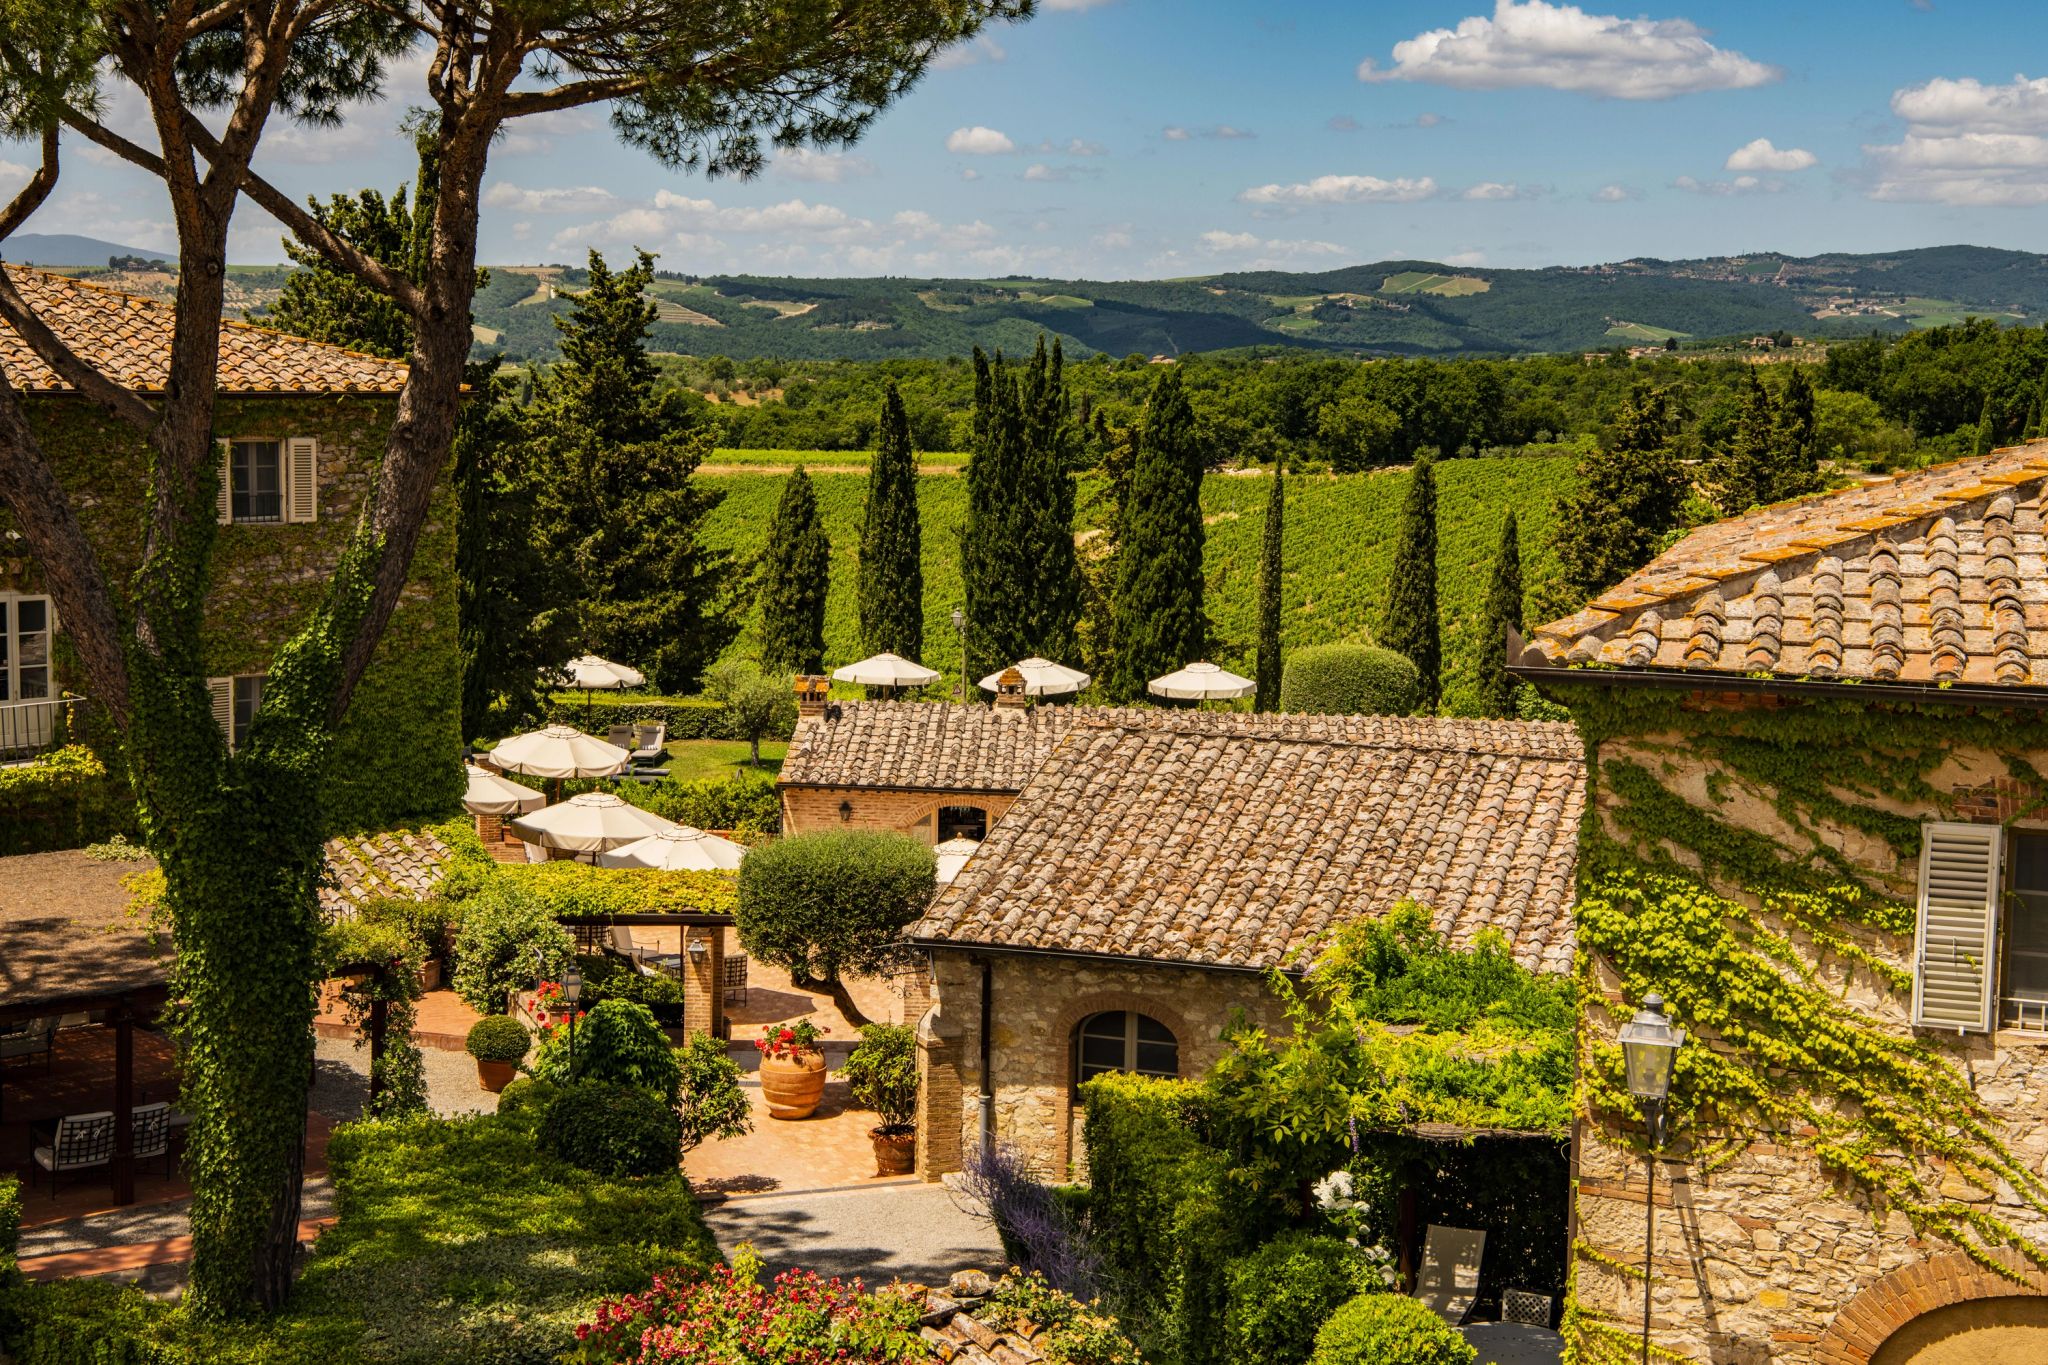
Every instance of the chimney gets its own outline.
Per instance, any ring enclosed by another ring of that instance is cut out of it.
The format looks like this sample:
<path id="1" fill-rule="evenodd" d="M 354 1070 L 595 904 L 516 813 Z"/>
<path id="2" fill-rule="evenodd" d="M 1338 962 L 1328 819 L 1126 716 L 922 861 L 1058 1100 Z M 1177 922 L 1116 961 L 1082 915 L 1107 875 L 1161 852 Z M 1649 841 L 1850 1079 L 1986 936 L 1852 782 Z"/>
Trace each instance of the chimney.
<path id="1" fill-rule="evenodd" d="M 821 675 L 798 675 L 794 684 L 799 717 L 822 717 L 826 714 L 829 689 L 829 679 Z"/>
<path id="2" fill-rule="evenodd" d="M 1029 703 L 1022 674 L 1013 666 L 1005 670 L 999 678 L 994 705 L 998 708 L 1026 708 Z"/>

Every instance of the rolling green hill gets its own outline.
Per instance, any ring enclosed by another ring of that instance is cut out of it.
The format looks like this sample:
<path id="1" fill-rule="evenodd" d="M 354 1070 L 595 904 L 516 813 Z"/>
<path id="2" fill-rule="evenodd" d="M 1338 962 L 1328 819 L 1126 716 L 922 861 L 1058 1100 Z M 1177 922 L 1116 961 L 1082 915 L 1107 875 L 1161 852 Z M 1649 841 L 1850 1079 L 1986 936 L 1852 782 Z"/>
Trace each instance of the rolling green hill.
<path id="1" fill-rule="evenodd" d="M 1366 474 L 1294 476 L 1289 481 L 1283 639 L 1285 647 L 1357 638 L 1378 626 L 1399 512 L 1410 474 L 1404 468 Z M 1527 589 L 1532 597 L 1557 573 L 1550 545 L 1558 501 L 1569 486 L 1573 460 L 1554 457 L 1449 460 L 1439 465 L 1439 568 L 1445 651 L 1444 705 L 1453 712 L 1474 706 L 1473 660 L 1483 599 L 1503 515 L 1510 506 L 1518 512 Z M 1264 476 L 1213 475 L 1205 483 L 1207 606 L 1219 639 L 1215 660 L 1248 675 L 1252 666 L 1263 511 L 1269 488 Z M 958 547 L 966 509 L 966 481 L 950 475 L 925 475 L 920 481 L 924 550 L 926 664 L 956 678 L 958 650 L 948 618 L 962 603 Z M 863 473 L 819 472 L 814 480 L 833 555 L 826 628 L 828 669 L 859 658 L 855 598 L 858 534 L 866 481 Z M 784 474 L 706 475 L 701 482 L 726 496 L 706 523 L 706 540 L 744 557 L 760 553 Z M 757 626 L 751 620 L 732 652 L 751 655 Z M 1092 530 L 1085 510 L 1076 530 Z M 1084 485 L 1079 501 L 1085 509 L 1091 489 Z"/>
<path id="2" fill-rule="evenodd" d="M 1106 282 L 1032 279 L 806 279 L 750 276 L 672 277 L 655 281 L 655 349 L 698 355 L 792 359 L 936 358 L 984 349 L 1027 350 L 1042 331 L 1060 336 L 1071 354 L 1171 354 L 1277 344 L 1342 353 L 1437 355 L 1574 351 L 1667 336 L 1713 339 L 1785 330 L 1804 335 L 1861 335 L 1875 328 L 1901 330 L 1971 313 L 2012 321 L 2048 313 L 2048 255 L 1963 246 L 1867 255 L 1830 254 L 1800 258 L 1771 253 L 1677 261 L 1643 258 L 1595 267 L 1510 270 L 1394 260 L 1318 273 L 1247 272 L 1181 280 Z M 476 321 L 509 356 L 536 359 L 554 354 L 556 333 L 550 319 L 582 281 L 579 270 L 497 266 L 476 302 Z"/>

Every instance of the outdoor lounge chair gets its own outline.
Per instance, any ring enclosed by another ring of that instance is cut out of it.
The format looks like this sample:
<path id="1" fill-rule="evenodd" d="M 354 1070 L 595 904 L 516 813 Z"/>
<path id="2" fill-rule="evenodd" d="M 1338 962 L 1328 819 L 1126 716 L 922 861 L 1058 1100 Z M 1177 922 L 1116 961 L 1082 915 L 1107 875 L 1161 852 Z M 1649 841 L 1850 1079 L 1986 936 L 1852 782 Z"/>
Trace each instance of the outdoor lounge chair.
<path id="1" fill-rule="evenodd" d="M 529 863 L 544 863 L 550 861 L 550 852 L 545 846 L 528 842 L 524 844 L 526 860 Z"/>
<path id="2" fill-rule="evenodd" d="M 55 1018 L 41 1017 L 0 1025 L 0 1064 L 13 1057 L 32 1057 L 40 1053 L 44 1061 L 45 1071 L 49 1069 L 58 1022 Z"/>
<path id="3" fill-rule="evenodd" d="M 615 924 L 612 928 L 612 949 L 626 958 L 644 975 L 680 975 L 681 955 L 637 948 L 634 943 L 629 926 Z"/>
<path id="4" fill-rule="evenodd" d="M 1454 1327 L 1463 1324 L 1477 1297 L 1486 1231 L 1431 1225 L 1427 1228 L 1422 1262 L 1412 1295 Z"/>
<path id="5" fill-rule="evenodd" d="M 666 756 L 666 726 L 664 721 L 641 722 L 635 724 L 630 760 L 634 764 L 649 764 L 658 762 Z"/>
<path id="6" fill-rule="evenodd" d="M 66 1172 L 92 1169 L 105 1166 L 110 1162 L 113 1150 L 115 1125 L 112 1111 L 65 1116 L 59 1120 L 50 1145 L 33 1147 L 32 1155 L 34 1166 L 51 1175 L 51 1198 L 56 1198 L 57 1177 Z"/>
<path id="7" fill-rule="evenodd" d="M 620 748 L 630 750 L 634 748 L 634 730 L 632 724 L 609 725 L 606 734 L 606 742 Z"/>

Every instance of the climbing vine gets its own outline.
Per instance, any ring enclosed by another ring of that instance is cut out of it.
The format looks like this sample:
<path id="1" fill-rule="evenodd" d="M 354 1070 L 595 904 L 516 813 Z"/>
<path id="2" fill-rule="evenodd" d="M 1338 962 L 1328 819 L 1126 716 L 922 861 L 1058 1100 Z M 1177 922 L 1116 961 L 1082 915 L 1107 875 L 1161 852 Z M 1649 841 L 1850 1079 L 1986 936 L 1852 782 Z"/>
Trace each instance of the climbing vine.
<path id="1" fill-rule="evenodd" d="M 1861 1193 L 1876 1221 L 1901 1214 L 1919 1236 L 1945 1239 L 1997 1274 L 2013 1275 L 1994 1254 L 2005 1247 L 2048 1269 L 2048 1253 L 2001 1216 L 1990 1196 L 2001 1195 L 2048 1216 L 2048 1181 L 2018 1159 L 1946 1045 L 1887 1024 L 1847 998 L 1851 990 L 1908 995 L 1920 816 L 1953 817 L 1956 797 L 1933 777 L 1958 750 L 1994 753 L 2033 802 L 2048 790 L 2024 754 L 2048 751 L 2048 722 L 2032 714 L 1982 713 L 1951 706 L 1833 699 L 1745 709 L 1700 707 L 1671 694 L 1571 687 L 1570 706 L 1588 744 L 1597 803 L 1582 831 L 1576 928 L 1582 952 L 1577 975 L 1584 1017 L 1620 1016 L 1653 989 L 1691 1034 L 1674 1070 L 1670 1119 L 1697 1162 L 1712 1170 L 1758 1140 L 1809 1151 L 1823 1171 Z M 1614 1121 L 1638 1117 L 1624 1082 L 1619 1048 L 1588 1032 L 1580 1063 L 1580 1106 L 1614 1141 L 1640 1145 Z M 1589 1365 L 1636 1358 L 1641 1340 L 1574 1299 L 1565 1322 L 1575 1361 Z M 1615 1268 L 1616 1260 L 1581 1242 L 1574 1259 Z"/>
<path id="2" fill-rule="evenodd" d="M 367 1115 L 373 1118 L 393 1118 L 424 1112 L 428 1106 L 423 1056 L 414 1036 L 425 946 L 410 932 L 404 907 L 375 901 L 353 916 L 330 925 L 325 935 L 326 971 L 343 980 L 341 995 L 346 1021 L 358 1031 L 357 1047 L 371 1046 Z M 378 1005 L 383 1005 L 384 1031 L 381 1041 L 372 1037 L 371 1022 Z"/>

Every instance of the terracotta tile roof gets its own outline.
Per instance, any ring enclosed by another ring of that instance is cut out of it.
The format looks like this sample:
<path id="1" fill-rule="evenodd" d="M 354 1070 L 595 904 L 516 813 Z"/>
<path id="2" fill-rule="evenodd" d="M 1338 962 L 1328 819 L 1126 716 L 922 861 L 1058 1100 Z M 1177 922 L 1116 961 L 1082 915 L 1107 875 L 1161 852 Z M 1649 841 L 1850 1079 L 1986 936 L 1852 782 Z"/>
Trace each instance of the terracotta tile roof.
<path id="1" fill-rule="evenodd" d="M 453 852 L 432 833 L 399 831 L 372 835 L 330 839 L 325 846 L 325 865 L 318 894 L 322 914 L 329 918 L 348 913 L 368 900 L 389 897 L 424 900 L 438 888 Z"/>
<path id="2" fill-rule="evenodd" d="M 133 897 L 122 878 L 154 868 L 148 861 L 105 862 L 92 859 L 81 849 L 0 857 L 0 945 L 0 1007 L 49 1006 L 58 1011 L 130 992 L 162 991 L 167 982 L 173 954 L 169 933 L 129 907 Z"/>
<path id="3" fill-rule="evenodd" d="M 2036 442 L 1758 511 L 1700 529 L 1574 616 L 1535 630 L 1521 662 L 1556 664 L 1595 662 L 1634 668 L 1824 680 L 2030 687 L 2048 686 L 2048 541 L 2044 541 L 2044 491 L 2048 491 L 2048 442 Z"/>
<path id="4" fill-rule="evenodd" d="M 161 391 L 167 380 L 174 311 L 171 302 L 139 297 L 76 279 L 10 264 L 5 269 L 21 294 L 61 341 L 116 382 L 140 392 Z M 241 321 L 222 321 L 218 389 L 225 393 L 398 393 L 407 376 L 406 364 L 300 338 Z M 0 322 L 0 361 L 16 389 L 34 392 L 70 391 L 13 329 Z"/>
<path id="5" fill-rule="evenodd" d="M 1242 717 L 1235 732 L 1221 730 L 1195 713 L 1155 712 L 1162 720 L 1075 727 L 911 934 L 927 942 L 1123 956 L 1239 968 L 1304 965 L 1319 935 L 1334 923 L 1412 899 L 1430 908 L 1439 929 L 1461 946 L 1486 926 L 1502 930 L 1525 966 L 1565 971 L 1573 953 L 1569 916 L 1585 774 L 1582 745 L 1571 726 L 1427 718 Z"/>

